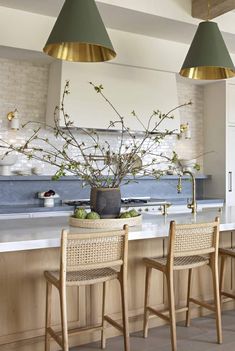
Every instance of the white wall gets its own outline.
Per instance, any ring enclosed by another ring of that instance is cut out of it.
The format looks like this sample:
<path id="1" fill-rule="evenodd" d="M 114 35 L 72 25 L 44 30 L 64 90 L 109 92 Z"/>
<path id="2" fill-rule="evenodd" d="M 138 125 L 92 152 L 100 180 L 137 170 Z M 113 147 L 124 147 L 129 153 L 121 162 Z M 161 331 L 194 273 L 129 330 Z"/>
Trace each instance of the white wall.
<path id="1" fill-rule="evenodd" d="M 36 121 L 45 122 L 45 110 L 47 94 L 48 78 L 48 65 L 33 64 L 27 61 L 0 59 L 0 138 L 13 142 L 21 143 L 32 133 L 33 127 L 28 126 L 26 130 L 17 132 L 8 130 L 6 116 L 7 112 L 17 107 L 19 111 L 19 116 L 23 122 L 32 121 Z M 176 136 L 172 136 L 163 142 L 159 151 L 166 153 L 170 153 L 174 148 L 179 153 L 180 157 L 190 159 L 195 157 L 203 152 L 203 145 L 202 141 L 203 133 L 203 117 L 202 113 L 203 107 L 203 87 L 179 82 L 177 84 L 179 102 L 183 103 L 192 99 L 193 105 L 180 110 L 181 123 L 185 123 L 189 121 L 192 133 L 192 140 L 187 140 L 183 139 L 178 140 Z M 43 174 L 53 174 L 54 170 L 51 166 L 42 164 L 36 161 L 30 161 L 25 157 L 20 155 L 17 164 L 12 168 L 19 170 L 26 170 L 34 166 L 38 167 L 42 169 Z M 113 148 L 117 147 L 118 143 L 118 139 L 117 135 L 113 134 L 104 133 L 102 138 L 109 141 Z M 43 135 L 53 141 L 53 134 L 44 129 L 42 129 Z M 78 133 L 77 136 L 81 141 L 84 137 Z M 200 164 L 203 159 L 198 159 Z"/>

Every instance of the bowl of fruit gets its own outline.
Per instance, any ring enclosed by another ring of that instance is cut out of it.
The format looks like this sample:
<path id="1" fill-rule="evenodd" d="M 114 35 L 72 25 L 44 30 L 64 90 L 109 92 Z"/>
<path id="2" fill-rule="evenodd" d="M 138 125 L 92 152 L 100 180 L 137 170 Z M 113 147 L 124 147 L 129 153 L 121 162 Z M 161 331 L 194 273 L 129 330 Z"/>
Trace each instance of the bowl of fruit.
<path id="1" fill-rule="evenodd" d="M 54 192 L 56 191 L 52 190 L 50 190 L 43 192 L 39 192 L 38 194 L 38 198 L 43 199 L 44 201 L 44 207 L 54 207 L 54 200 L 57 198 L 59 198 L 59 195 Z"/>
<path id="2" fill-rule="evenodd" d="M 142 221 L 142 215 L 138 213 L 135 209 L 128 211 L 122 212 L 118 218 L 101 219 L 99 214 L 93 211 L 90 212 L 83 208 L 76 208 L 73 215 L 69 217 L 69 222 L 70 226 L 95 229 L 122 229 L 125 224 L 129 226 L 134 226 L 141 225 Z"/>

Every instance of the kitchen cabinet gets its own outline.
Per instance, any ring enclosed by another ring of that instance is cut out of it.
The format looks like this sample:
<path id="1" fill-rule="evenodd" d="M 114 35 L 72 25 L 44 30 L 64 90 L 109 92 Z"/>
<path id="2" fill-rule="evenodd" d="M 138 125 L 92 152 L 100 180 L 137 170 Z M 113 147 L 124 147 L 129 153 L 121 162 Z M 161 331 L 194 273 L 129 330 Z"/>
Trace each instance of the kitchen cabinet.
<path id="1" fill-rule="evenodd" d="M 235 203 L 235 188 L 234 190 L 235 184 L 235 133 L 235 125 L 233 126 L 229 126 L 227 129 L 227 156 L 226 154 L 227 161 L 227 165 L 226 169 L 227 173 L 226 186 L 227 200 L 226 200 L 228 204 L 234 205 Z M 235 105 L 235 101 L 234 99 L 234 103 Z"/>
<path id="2" fill-rule="evenodd" d="M 211 197 L 223 197 L 228 205 L 235 205 L 235 118 L 235 84 L 232 79 L 231 83 L 227 81 L 212 83 L 205 86 L 204 113 L 204 144 L 205 148 L 204 165 L 204 172 L 212 175 L 212 179 L 205 184 L 205 195 Z"/>
<path id="3" fill-rule="evenodd" d="M 228 82 L 227 86 L 228 86 L 227 92 L 228 106 L 228 125 L 233 126 L 235 126 L 235 84 L 229 84 Z"/>
<path id="4" fill-rule="evenodd" d="M 177 89 L 176 84 L 176 77 L 174 73 L 165 72 L 149 69 L 112 63 L 83 63 L 59 62 L 57 61 L 51 64 L 49 83 L 47 113 L 47 122 L 51 125 L 53 122 L 53 113 L 55 106 L 60 104 L 65 82 L 70 80 L 70 94 L 66 96 L 65 107 L 66 111 L 74 122 L 74 126 L 86 128 L 106 129 L 110 125 L 110 121 L 115 121 L 119 119 L 109 103 L 100 96 L 88 82 L 93 82 L 96 86 L 101 84 L 104 88 L 103 92 L 125 120 L 125 124 L 133 130 L 140 131 L 144 130 L 142 123 L 147 126 L 148 120 L 154 110 L 159 110 L 165 113 L 178 105 Z M 174 111 L 175 118 L 165 120 L 160 129 L 179 130 L 180 120 L 179 115 L 179 111 Z M 132 114 L 133 109 L 141 120 L 141 124 Z M 64 120 L 62 114 L 60 114 L 60 125 L 64 127 Z M 113 129 L 121 129 L 120 123 L 114 126 Z M 151 124 L 154 125 L 154 119 Z"/>

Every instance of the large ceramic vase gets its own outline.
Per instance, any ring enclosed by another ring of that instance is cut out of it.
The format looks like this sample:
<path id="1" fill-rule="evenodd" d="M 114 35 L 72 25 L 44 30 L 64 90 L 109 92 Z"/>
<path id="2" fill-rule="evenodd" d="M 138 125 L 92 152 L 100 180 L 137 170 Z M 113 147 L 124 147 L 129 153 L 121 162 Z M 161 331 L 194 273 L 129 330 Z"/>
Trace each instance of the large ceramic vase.
<path id="1" fill-rule="evenodd" d="M 91 211 L 94 211 L 98 213 L 101 217 L 102 218 L 115 218 L 119 216 L 121 207 L 121 195 L 120 188 L 97 188 L 93 187 L 95 188 L 91 188 L 90 199 L 90 203 Z"/>

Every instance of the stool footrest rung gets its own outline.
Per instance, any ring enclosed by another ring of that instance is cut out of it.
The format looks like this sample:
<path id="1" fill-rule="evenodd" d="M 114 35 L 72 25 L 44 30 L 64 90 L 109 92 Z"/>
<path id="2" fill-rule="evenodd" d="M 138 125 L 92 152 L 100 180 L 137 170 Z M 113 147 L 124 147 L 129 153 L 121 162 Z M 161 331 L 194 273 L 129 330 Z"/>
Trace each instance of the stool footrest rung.
<path id="1" fill-rule="evenodd" d="M 68 334 L 76 334 L 90 332 L 99 331 L 103 329 L 103 326 L 101 325 L 96 325 L 94 326 L 78 327 L 76 328 L 68 329 Z M 62 347 L 62 339 L 61 337 L 62 333 L 61 331 L 55 332 L 50 326 L 47 330 L 51 337 Z"/>
<path id="2" fill-rule="evenodd" d="M 189 301 L 198 305 L 200 305 L 200 306 L 210 310 L 214 312 L 215 310 L 215 306 L 210 304 L 203 301 L 200 301 L 193 298 L 190 298 Z"/>
<path id="3" fill-rule="evenodd" d="M 164 315 L 169 313 L 169 311 L 168 310 L 158 311 L 155 309 L 151 307 L 147 307 L 148 310 L 153 314 L 164 320 L 168 322 L 170 321 L 169 316 Z"/>
<path id="4" fill-rule="evenodd" d="M 164 320 L 168 321 L 168 322 L 170 321 L 169 316 L 165 315 L 170 313 L 168 309 L 166 310 L 157 311 L 157 310 L 149 306 L 147 306 L 147 309 L 153 314 Z M 177 308 L 175 311 L 175 313 L 187 312 L 188 311 L 188 307 L 180 307 L 182 308 Z"/>
<path id="5" fill-rule="evenodd" d="M 102 330 L 103 329 L 102 325 L 97 325 L 95 326 L 81 327 L 69 329 L 68 332 L 68 334 L 74 334 L 90 332 Z"/>
<path id="6" fill-rule="evenodd" d="M 105 322 L 106 321 L 114 327 L 120 331 L 123 332 L 123 326 L 121 325 L 117 322 L 108 316 L 106 314 L 104 317 Z"/>
<path id="7" fill-rule="evenodd" d="M 235 299 L 235 294 L 228 293 L 228 292 L 223 291 L 222 290 L 221 295 L 234 299 Z"/>
<path id="8" fill-rule="evenodd" d="M 50 326 L 48 329 L 47 327 L 47 330 L 51 337 L 62 347 L 63 347 L 62 340 L 62 338 L 58 335 L 61 334 L 61 331 L 60 333 L 56 333 Z"/>

